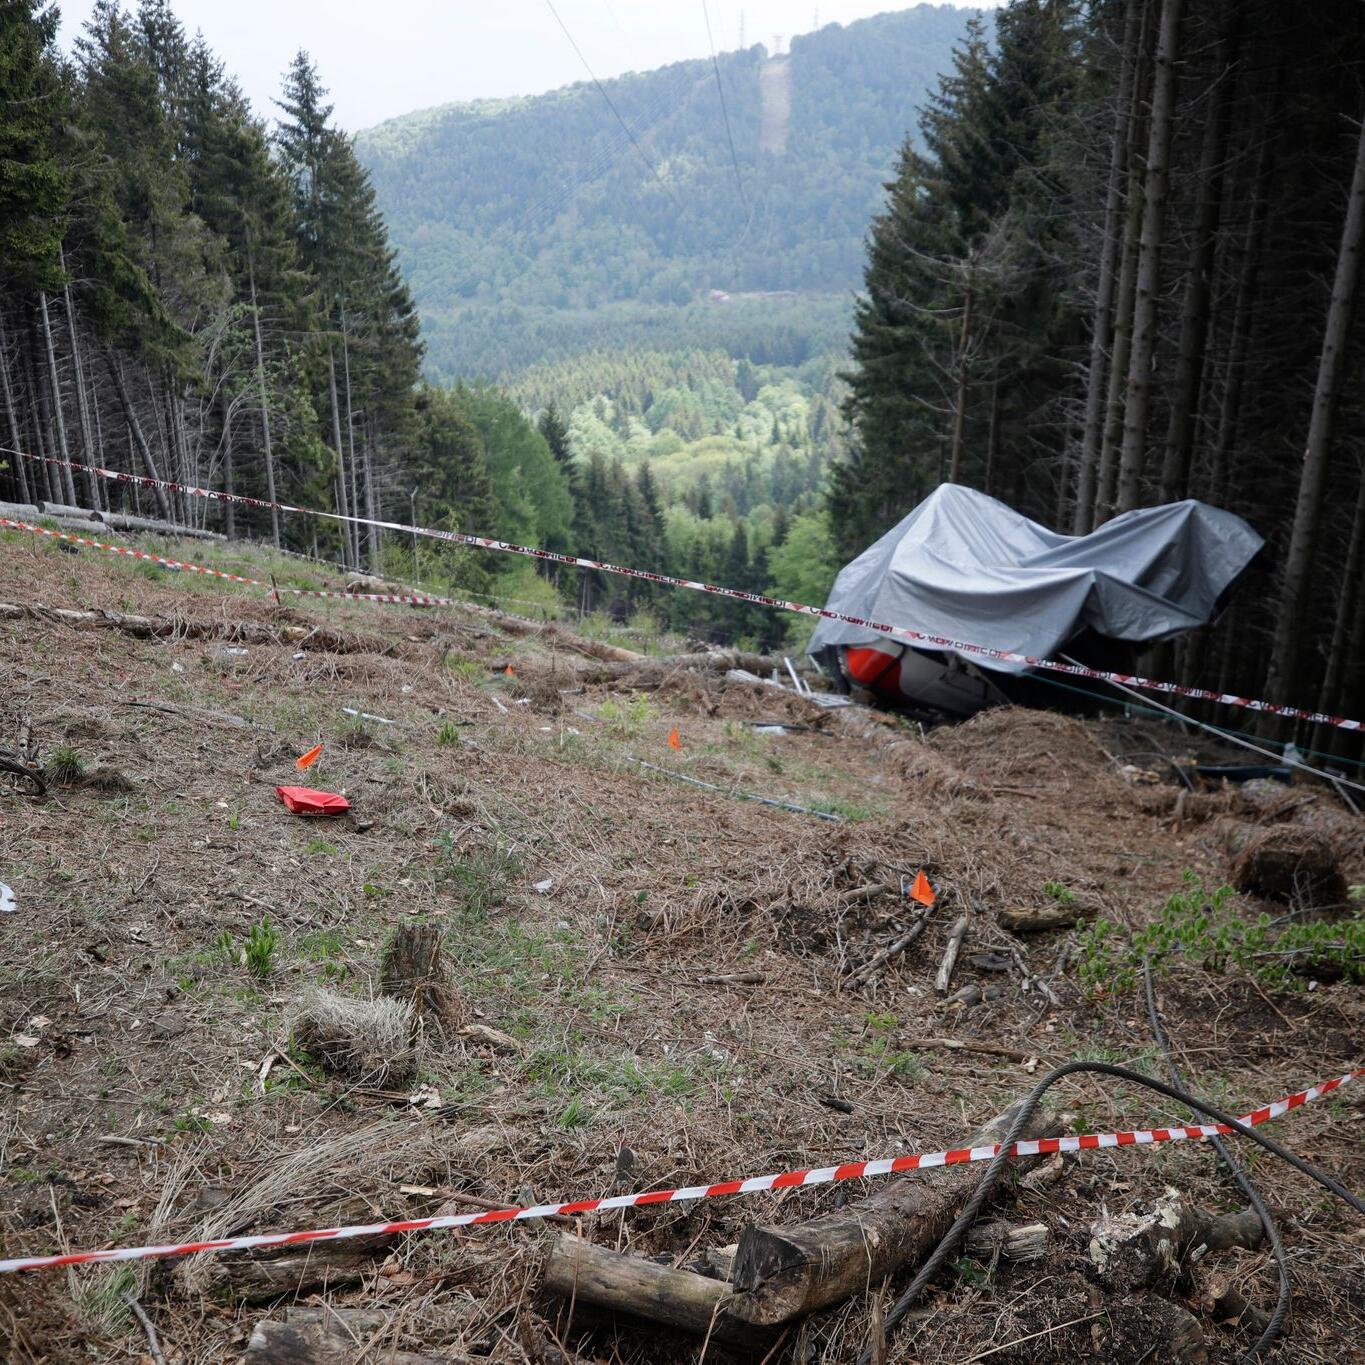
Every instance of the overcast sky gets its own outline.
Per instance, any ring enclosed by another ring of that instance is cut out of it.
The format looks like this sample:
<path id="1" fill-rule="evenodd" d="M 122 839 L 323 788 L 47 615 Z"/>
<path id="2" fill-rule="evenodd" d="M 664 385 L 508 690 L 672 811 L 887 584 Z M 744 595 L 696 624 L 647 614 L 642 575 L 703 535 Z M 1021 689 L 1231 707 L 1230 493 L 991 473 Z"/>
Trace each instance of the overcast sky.
<path id="1" fill-rule="evenodd" d="M 269 114 L 285 68 L 299 47 L 310 51 L 335 104 L 337 121 L 352 132 L 415 109 L 474 98 L 540 93 L 587 77 L 546 0 L 175 0 L 175 9 L 190 35 L 200 29 L 261 114 Z M 554 6 L 598 77 L 651 68 L 682 59 L 709 54 L 702 0 L 554 0 Z M 777 34 L 786 39 L 819 25 L 910 7 L 890 0 L 713 0 L 706 0 L 717 51 L 738 49 L 742 15 L 745 45 L 762 42 L 771 50 Z M 62 40 L 68 47 L 92 9 L 92 0 L 59 0 L 63 17 Z"/>

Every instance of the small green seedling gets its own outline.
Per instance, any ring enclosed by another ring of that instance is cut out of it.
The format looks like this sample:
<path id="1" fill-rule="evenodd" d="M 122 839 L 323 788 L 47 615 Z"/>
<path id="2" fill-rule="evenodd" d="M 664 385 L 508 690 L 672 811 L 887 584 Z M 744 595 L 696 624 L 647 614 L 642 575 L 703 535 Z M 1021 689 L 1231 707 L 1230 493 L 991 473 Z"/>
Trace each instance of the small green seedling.
<path id="1" fill-rule="evenodd" d="M 274 956 L 281 943 L 281 936 L 271 924 L 267 916 L 253 925 L 247 937 L 245 948 L 245 965 L 250 974 L 259 979 L 269 976 L 274 968 Z"/>

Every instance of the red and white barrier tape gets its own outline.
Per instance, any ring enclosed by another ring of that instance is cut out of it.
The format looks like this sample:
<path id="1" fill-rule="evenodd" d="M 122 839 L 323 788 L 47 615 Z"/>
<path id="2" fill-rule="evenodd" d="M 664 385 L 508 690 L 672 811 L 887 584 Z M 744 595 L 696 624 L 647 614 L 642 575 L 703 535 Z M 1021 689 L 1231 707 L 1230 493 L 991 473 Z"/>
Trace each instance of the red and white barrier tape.
<path id="1" fill-rule="evenodd" d="M 1354 731 L 1365 731 L 1365 720 L 1348 718 L 1192 686 L 1099 669 L 997 649 L 878 622 L 834 610 L 568 554 L 468 534 L 306 508 L 158 479 L 1 448 L 8 453 L 126 484 L 161 489 L 220 502 L 375 527 L 474 547 L 516 554 L 558 564 L 609 573 L 659 585 L 696 591 L 783 611 L 837 621 L 925 647 L 1192 699 L 1206 701 Z"/>
<path id="2" fill-rule="evenodd" d="M 283 587 L 256 579 L 185 561 L 175 560 L 125 546 L 105 542 L 20 521 L 0 517 L 0 528 L 17 529 L 142 561 L 148 561 L 176 571 L 185 571 L 261 589 L 270 594 L 421 606 L 459 606 L 455 599 L 426 595 L 403 595 L 372 593 L 356 593 Z"/>
<path id="3" fill-rule="evenodd" d="M 1000 1152 L 998 1144 L 808 1169 L 702 1185 L 491 1211 L 280 1233 L 258 1234 L 187 1243 L 80 1251 L 54 1255 L 0 1260 L 0 1273 L 55 1268 L 103 1262 L 170 1258 L 208 1252 L 237 1251 L 539 1219 L 824 1184 L 990 1160 Z M 1202 1139 L 1234 1133 L 1228 1125 L 1205 1124 L 1019 1141 L 1010 1148 L 1011 1156 L 1021 1157 Z M 1239 1122 L 1251 1126 L 1262 1124 L 1327 1095 L 1365 1076 L 1365 1069 L 1357 1069 L 1286 1097 L 1242 1116 Z"/>

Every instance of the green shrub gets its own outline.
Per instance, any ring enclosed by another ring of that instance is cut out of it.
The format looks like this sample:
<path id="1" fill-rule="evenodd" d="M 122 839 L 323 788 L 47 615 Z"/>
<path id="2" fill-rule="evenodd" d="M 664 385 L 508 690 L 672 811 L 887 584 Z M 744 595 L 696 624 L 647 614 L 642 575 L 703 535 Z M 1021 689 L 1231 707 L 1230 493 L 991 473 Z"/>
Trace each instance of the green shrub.
<path id="1" fill-rule="evenodd" d="M 1288 924 L 1276 935 L 1271 916 L 1263 913 L 1253 920 L 1243 918 L 1230 903 L 1236 895 L 1231 887 L 1221 886 L 1210 892 L 1195 872 L 1184 871 L 1184 888 L 1170 897 L 1156 920 L 1134 933 L 1101 918 L 1076 936 L 1081 955 L 1079 971 L 1082 985 L 1090 995 L 1132 990 L 1147 959 L 1158 971 L 1176 954 L 1212 972 L 1241 971 L 1269 985 L 1289 985 L 1297 968 L 1314 967 L 1356 980 L 1365 979 L 1365 917 L 1331 921 L 1309 921 Z"/>

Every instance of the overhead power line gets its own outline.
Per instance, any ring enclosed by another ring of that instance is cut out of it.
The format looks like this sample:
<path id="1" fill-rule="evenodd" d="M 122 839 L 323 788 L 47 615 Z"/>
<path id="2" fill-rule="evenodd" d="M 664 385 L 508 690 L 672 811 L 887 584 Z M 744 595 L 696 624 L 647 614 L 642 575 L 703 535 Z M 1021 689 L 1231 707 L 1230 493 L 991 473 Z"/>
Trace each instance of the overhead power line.
<path id="1" fill-rule="evenodd" d="M 730 157 L 734 171 L 739 198 L 747 215 L 748 206 L 737 157 L 727 105 L 710 22 L 707 0 L 702 0 L 702 5 L 713 67 L 723 116 Z"/>
<path id="2" fill-rule="evenodd" d="M 639 156 L 654 178 L 668 194 L 680 211 L 684 207 L 675 192 L 660 173 L 657 167 L 642 147 L 602 83 L 596 76 L 582 51 L 564 22 L 552 0 L 546 0 L 547 6 L 559 25 L 593 83 L 629 139 Z"/>

